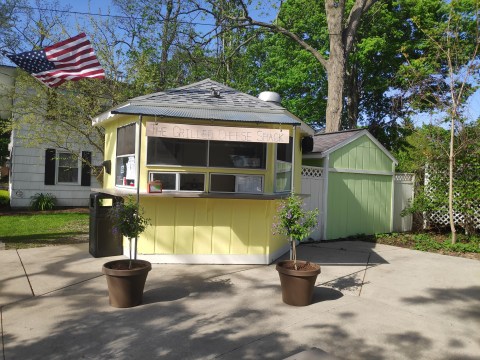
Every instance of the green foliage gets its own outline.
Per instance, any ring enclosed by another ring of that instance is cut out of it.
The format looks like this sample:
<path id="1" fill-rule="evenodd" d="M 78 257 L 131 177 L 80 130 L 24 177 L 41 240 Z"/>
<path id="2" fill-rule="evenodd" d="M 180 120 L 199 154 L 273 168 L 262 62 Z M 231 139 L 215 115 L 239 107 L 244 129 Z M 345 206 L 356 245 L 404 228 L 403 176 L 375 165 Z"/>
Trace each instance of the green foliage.
<path id="1" fill-rule="evenodd" d="M 112 207 L 109 214 L 114 226 L 113 231 L 119 232 L 124 236 L 130 239 L 135 238 L 144 231 L 146 227 L 150 224 L 150 220 L 144 217 L 144 211 L 138 205 L 133 197 L 129 196 L 122 202 L 116 202 Z"/>
<path id="2" fill-rule="evenodd" d="M 307 211 L 303 205 L 303 200 L 298 196 L 292 195 L 281 202 L 277 210 L 276 221 L 274 224 L 273 229 L 275 234 L 282 234 L 288 236 L 290 241 L 302 241 L 307 238 L 318 224 L 317 223 L 318 209 Z"/>
<path id="3" fill-rule="evenodd" d="M 53 194 L 49 193 L 43 194 L 45 193 L 36 193 L 35 195 L 31 197 L 31 201 L 30 204 L 33 210 L 43 211 L 46 210 L 52 210 L 55 206 L 56 202 L 56 198 Z"/>
<path id="4" fill-rule="evenodd" d="M 452 244 L 447 234 L 442 234 L 431 232 L 426 233 L 403 233 L 379 234 L 375 235 L 374 241 L 379 243 L 416 249 L 422 251 L 445 253 L 480 253 L 480 237 L 471 235 L 469 236 L 459 234 L 458 241 L 454 244 Z M 359 240 L 372 241 L 369 239 L 364 239 L 360 238 Z"/>
<path id="5" fill-rule="evenodd" d="M 8 206 L 9 204 L 10 199 L 9 196 L 9 192 L 6 190 L 0 190 L 0 207 Z"/>
<path id="6" fill-rule="evenodd" d="M 401 170 L 416 173 L 416 178 L 419 182 L 416 187 L 416 193 L 413 202 L 404 210 L 403 214 L 410 214 L 436 211 L 447 212 L 448 206 L 448 165 L 449 131 L 440 127 L 429 125 L 425 125 L 408 138 L 410 148 L 408 152 L 404 151 L 399 164 Z M 454 200 L 453 205 L 455 212 L 464 214 L 466 221 L 461 225 L 467 232 L 474 233 L 473 218 L 475 211 L 479 211 L 480 193 L 480 122 L 466 125 L 456 133 L 454 146 L 456 150 L 454 173 Z"/>

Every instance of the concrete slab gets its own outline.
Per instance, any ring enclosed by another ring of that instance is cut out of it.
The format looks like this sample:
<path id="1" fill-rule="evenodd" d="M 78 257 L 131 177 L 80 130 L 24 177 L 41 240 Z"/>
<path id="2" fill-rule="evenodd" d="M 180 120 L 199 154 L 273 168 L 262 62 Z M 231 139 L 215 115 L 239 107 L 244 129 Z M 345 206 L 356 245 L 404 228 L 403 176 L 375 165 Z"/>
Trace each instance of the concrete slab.
<path id="1" fill-rule="evenodd" d="M 476 359 L 480 353 L 478 300 L 476 288 L 478 284 L 478 261 L 439 256 L 391 247 L 380 247 L 354 242 L 353 246 L 316 246 L 301 249 L 303 255 L 322 261 L 322 272 L 315 288 L 313 305 L 305 307 L 293 307 L 282 303 L 278 275 L 274 266 L 172 265 L 154 265 L 147 280 L 143 305 L 129 309 L 117 309 L 109 307 L 106 283 L 104 276 L 92 276 L 106 259 L 89 259 L 85 248 L 72 247 L 53 254 L 35 257 L 34 250 L 28 257 L 30 270 L 39 290 L 57 289 L 38 296 L 2 307 L 4 359 L 127 359 L 145 358 L 180 359 L 284 359 L 315 347 L 339 359 Z M 358 288 L 355 292 L 345 285 L 334 288 L 332 284 L 340 284 L 351 277 Z M 66 260 L 85 266 L 79 273 Z M 54 264 L 42 264 L 48 255 Z"/>
<path id="2" fill-rule="evenodd" d="M 88 244 L 83 243 L 82 244 L 23 249 L 19 249 L 18 253 L 22 261 L 33 291 L 36 296 L 44 294 L 57 289 L 94 278 L 102 275 L 101 270 L 103 264 L 108 261 L 118 258 L 124 258 L 124 256 L 97 258 L 93 258 L 88 251 Z"/>
<path id="3" fill-rule="evenodd" d="M 18 254 L 16 250 L 2 250 L 0 253 L 1 264 L 0 279 L 0 307 L 5 305 L 11 303 L 33 296 L 29 283 Z"/>

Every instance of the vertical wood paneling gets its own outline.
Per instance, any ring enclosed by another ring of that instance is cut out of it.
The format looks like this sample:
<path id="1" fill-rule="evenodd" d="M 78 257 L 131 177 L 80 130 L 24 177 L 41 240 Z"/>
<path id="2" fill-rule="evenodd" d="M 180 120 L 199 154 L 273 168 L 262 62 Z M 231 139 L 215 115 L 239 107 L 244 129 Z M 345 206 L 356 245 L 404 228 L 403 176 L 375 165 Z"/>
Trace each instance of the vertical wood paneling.
<path id="1" fill-rule="evenodd" d="M 249 236 L 250 214 L 254 205 L 253 201 L 245 200 L 240 200 L 236 202 L 234 214 L 232 217 L 231 226 L 231 245 L 230 254 L 247 254 L 250 240 Z"/>
<path id="2" fill-rule="evenodd" d="M 230 204 L 224 200 L 215 201 L 214 202 L 212 198 L 213 212 L 213 219 L 212 226 L 213 224 L 212 239 L 212 250 L 214 254 L 230 254 L 231 231 L 232 211 L 235 206 L 236 202 L 232 200 Z"/>
<path id="3" fill-rule="evenodd" d="M 209 205 L 209 199 L 196 199 L 195 206 L 194 238 L 193 249 L 193 254 L 212 254 L 212 211 Z"/>
<path id="4" fill-rule="evenodd" d="M 195 203 L 196 199 L 176 199 L 175 218 L 175 231 L 174 254 L 192 254 L 193 250 L 195 213 Z"/>
<path id="5" fill-rule="evenodd" d="M 327 224 L 327 239 L 332 239 L 356 235 L 357 234 L 370 234 L 386 232 L 390 231 L 391 201 L 392 196 L 391 191 L 392 176 L 340 173 L 330 173 L 329 186 L 328 211 Z"/>
<path id="6" fill-rule="evenodd" d="M 249 242 L 248 254 L 266 254 L 268 245 L 268 241 L 270 237 L 272 231 L 271 227 L 272 219 L 272 214 L 269 213 L 269 207 L 267 201 L 260 201 L 257 206 L 252 206 L 250 213 Z"/>
<path id="7" fill-rule="evenodd" d="M 172 225 L 175 224 L 176 207 L 176 203 L 175 199 L 161 199 L 160 201 L 156 201 L 156 209 L 155 232 L 155 239 L 154 237 L 155 244 L 154 253 L 161 254 L 174 254 L 175 226 Z M 147 240 L 152 241 L 152 238 Z"/>

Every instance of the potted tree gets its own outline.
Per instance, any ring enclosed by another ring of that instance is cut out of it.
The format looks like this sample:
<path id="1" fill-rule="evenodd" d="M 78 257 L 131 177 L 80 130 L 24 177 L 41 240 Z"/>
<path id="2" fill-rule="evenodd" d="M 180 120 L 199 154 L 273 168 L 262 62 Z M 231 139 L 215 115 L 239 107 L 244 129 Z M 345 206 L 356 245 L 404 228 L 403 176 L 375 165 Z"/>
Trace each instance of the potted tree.
<path id="1" fill-rule="evenodd" d="M 318 208 L 309 212 L 304 208 L 302 198 L 293 194 L 280 203 L 274 226 L 274 233 L 279 234 L 286 235 L 290 244 L 290 260 L 281 261 L 277 263 L 276 269 L 279 273 L 282 291 L 282 299 L 287 304 L 297 306 L 305 306 L 311 304 L 313 296 L 313 290 L 317 276 L 320 272 L 320 265 L 306 261 L 297 260 L 296 247 L 296 243 L 302 241 L 308 237 L 317 225 Z"/>
<path id="2" fill-rule="evenodd" d="M 111 306 L 121 308 L 138 306 L 142 303 L 144 287 L 148 273 L 151 269 L 151 263 L 147 261 L 137 259 L 137 241 L 138 237 L 145 229 L 149 223 L 149 219 L 145 218 L 143 211 L 132 197 L 128 197 L 122 201 L 116 202 L 110 211 L 110 216 L 113 223 L 113 227 L 112 231 L 119 232 L 129 240 L 129 259 L 121 259 L 108 262 L 103 265 L 102 271 L 106 276 L 109 293 L 109 301 Z M 132 256 L 132 242 L 134 242 Z"/>

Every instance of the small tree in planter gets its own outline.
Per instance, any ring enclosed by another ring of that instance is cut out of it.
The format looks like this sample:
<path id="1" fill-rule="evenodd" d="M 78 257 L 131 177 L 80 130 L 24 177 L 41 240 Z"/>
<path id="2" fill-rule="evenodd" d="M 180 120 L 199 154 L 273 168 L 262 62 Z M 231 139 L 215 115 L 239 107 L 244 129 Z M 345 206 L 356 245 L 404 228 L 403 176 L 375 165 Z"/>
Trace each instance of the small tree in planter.
<path id="1" fill-rule="evenodd" d="M 123 237 L 127 237 L 129 241 L 129 257 L 130 255 L 129 270 L 132 266 L 132 239 L 136 238 L 133 254 L 133 259 L 137 259 L 137 244 L 138 236 L 143 233 L 147 226 L 150 225 L 150 220 L 144 217 L 144 212 L 142 208 L 140 208 L 138 203 L 130 195 L 122 202 L 116 202 L 109 212 L 113 223 L 113 227 L 112 231 L 121 233 Z"/>
<path id="2" fill-rule="evenodd" d="M 306 261 L 297 261 L 296 246 L 297 241 L 302 241 L 309 236 L 317 224 L 318 209 L 308 211 L 304 209 L 302 199 L 294 194 L 282 201 L 278 209 L 277 220 L 274 225 L 274 233 L 288 236 L 290 244 L 290 260 L 281 261 L 277 263 L 276 269 L 279 273 L 282 291 L 282 299 L 287 304 L 297 306 L 305 306 L 311 304 L 313 297 L 313 290 L 317 276 L 320 272 L 320 266 Z"/>
<path id="3" fill-rule="evenodd" d="M 142 303 L 144 287 L 148 273 L 151 269 L 151 265 L 148 261 L 136 259 L 137 255 L 137 240 L 135 242 L 132 260 L 132 240 L 140 235 L 150 223 L 148 219 L 144 217 L 143 211 L 132 197 L 128 197 L 122 202 L 117 202 L 112 208 L 110 212 L 110 216 L 114 225 L 112 231 L 117 231 L 129 239 L 129 259 L 116 260 L 108 262 L 103 265 L 102 271 L 106 275 L 109 292 L 109 297 L 110 305 L 121 308 L 137 306 Z"/>
<path id="4" fill-rule="evenodd" d="M 283 200 L 278 208 L 277 220 L 274 224 L 274 233 L 286 235 L 289 239 L 291 249 L 290 256 L 290 260 L 293 260 L 295 270 L 297 270 L 296 241 L 300 242 L 309 236 L 317 225 L 318 209 L 307 211 L 303 206 L 303 202 L 301 198 L 293 194 L 286 199 Z"/>

